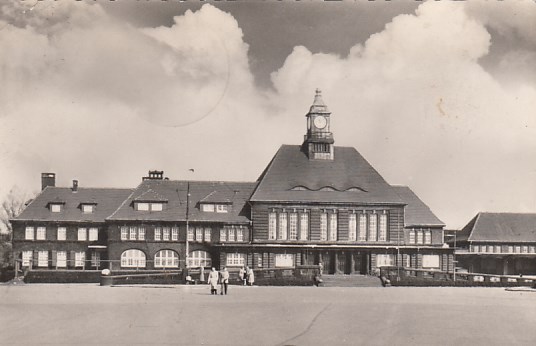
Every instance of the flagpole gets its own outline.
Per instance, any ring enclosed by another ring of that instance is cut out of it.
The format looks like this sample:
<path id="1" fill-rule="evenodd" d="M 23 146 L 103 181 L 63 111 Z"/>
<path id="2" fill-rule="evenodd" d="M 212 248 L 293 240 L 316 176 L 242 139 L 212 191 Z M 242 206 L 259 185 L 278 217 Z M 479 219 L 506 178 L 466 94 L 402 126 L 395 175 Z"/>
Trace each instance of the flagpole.
<path id="1" fill-rule="evenodd" d="M 190 183 L 188 180 L 187 184 L 187 188 L 186 213 L 186 241 L 185 246 L 186 250 L 186 254 L 185 259 L 186 257 L 186 262 L 185 267 L 188 268 L 189 266 L 189 216 L 189 207 L 190 187 Z"/>

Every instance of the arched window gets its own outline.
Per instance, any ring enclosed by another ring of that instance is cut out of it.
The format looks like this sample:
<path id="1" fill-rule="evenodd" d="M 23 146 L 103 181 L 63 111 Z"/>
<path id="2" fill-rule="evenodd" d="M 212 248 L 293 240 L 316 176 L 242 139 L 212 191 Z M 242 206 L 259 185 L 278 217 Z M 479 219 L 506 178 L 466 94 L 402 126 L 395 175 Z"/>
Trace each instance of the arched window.
<path id="1" fill-rule="evenodd" d="M 146 258 L 145 253 L 141 251 L 136 249 L 131 249 L 123 252 L 121 256 L 121 267 L 145 268 L 146 264 Z"/>
<path id="2" fill-rule="evenodd" d="M 155 268 L 177 268 L 179 265 L 179 258 L 178 253 L 172 250 L 161 250 L 155 254 L 154 264 Z"/>
<path id="3" fill-rule="evenodd" d="M 197 250 L 199 251 L 194 251 L 190 252 L 189 262 L 189 266 L 192 267 L 210 267 L 212 266 L 210 253 L 203 251 Z"/>

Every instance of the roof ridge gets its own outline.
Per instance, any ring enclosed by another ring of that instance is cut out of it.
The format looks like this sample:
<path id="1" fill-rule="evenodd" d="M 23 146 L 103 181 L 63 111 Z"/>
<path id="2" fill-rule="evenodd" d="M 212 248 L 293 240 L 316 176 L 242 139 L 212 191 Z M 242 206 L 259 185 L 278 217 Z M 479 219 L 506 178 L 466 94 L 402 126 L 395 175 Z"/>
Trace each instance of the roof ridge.
<path id="1" fill-rule="evenodd" d="M 128 200 L 130 200 L 133 195 L 138 187 L 142 184 L 140 183 L 137 188 L 133 189 L 129 196 L 119 205 L 113 213 L 103 219 L 106 220 L 107 220 L 113 217 L 125 204 Z"/>

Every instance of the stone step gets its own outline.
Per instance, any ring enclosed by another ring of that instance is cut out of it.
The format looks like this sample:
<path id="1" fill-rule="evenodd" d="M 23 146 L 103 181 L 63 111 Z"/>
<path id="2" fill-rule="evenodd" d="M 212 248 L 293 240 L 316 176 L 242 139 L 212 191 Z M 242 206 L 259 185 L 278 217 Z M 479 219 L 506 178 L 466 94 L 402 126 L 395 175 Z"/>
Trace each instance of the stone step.
<path id="1" fill-rule="evenodd" d="M 379 278 L 374 276 L 358 275 L 322 275 L 322 286 L 325 287 L 383 287 Z"/>

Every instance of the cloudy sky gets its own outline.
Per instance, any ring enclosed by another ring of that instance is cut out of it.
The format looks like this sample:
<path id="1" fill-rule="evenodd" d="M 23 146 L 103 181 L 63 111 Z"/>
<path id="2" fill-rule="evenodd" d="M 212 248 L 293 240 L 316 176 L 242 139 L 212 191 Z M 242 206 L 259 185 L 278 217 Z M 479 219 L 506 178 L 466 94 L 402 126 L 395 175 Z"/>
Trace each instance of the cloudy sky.
<path id="1" fill-rule="evenodd" d="M 305 131 L 305 114 L 313 100 L 315 88 L 320 88 L 332 114 L 332 127 L 337 145 L 356 147 L 390 183 L 410 186 L 450 228 L 462 227 L 478 211 L 536 212 L 536 5 L 534 1 L 409 2 L 355 1 L 338 3 L 306 2 L 198 2 L 17 1 L 0 3 L 0 196 L 15 186 L 29 192 L 40 190 L 40 172 L 57 172 L 57 185 L 68 186 L 72 179 L 80 179 L 80 186 L 135 187 L 149 169 L 161 169 L 172 179 L 255 181 L 281 144 L 301 144 Z"/>

